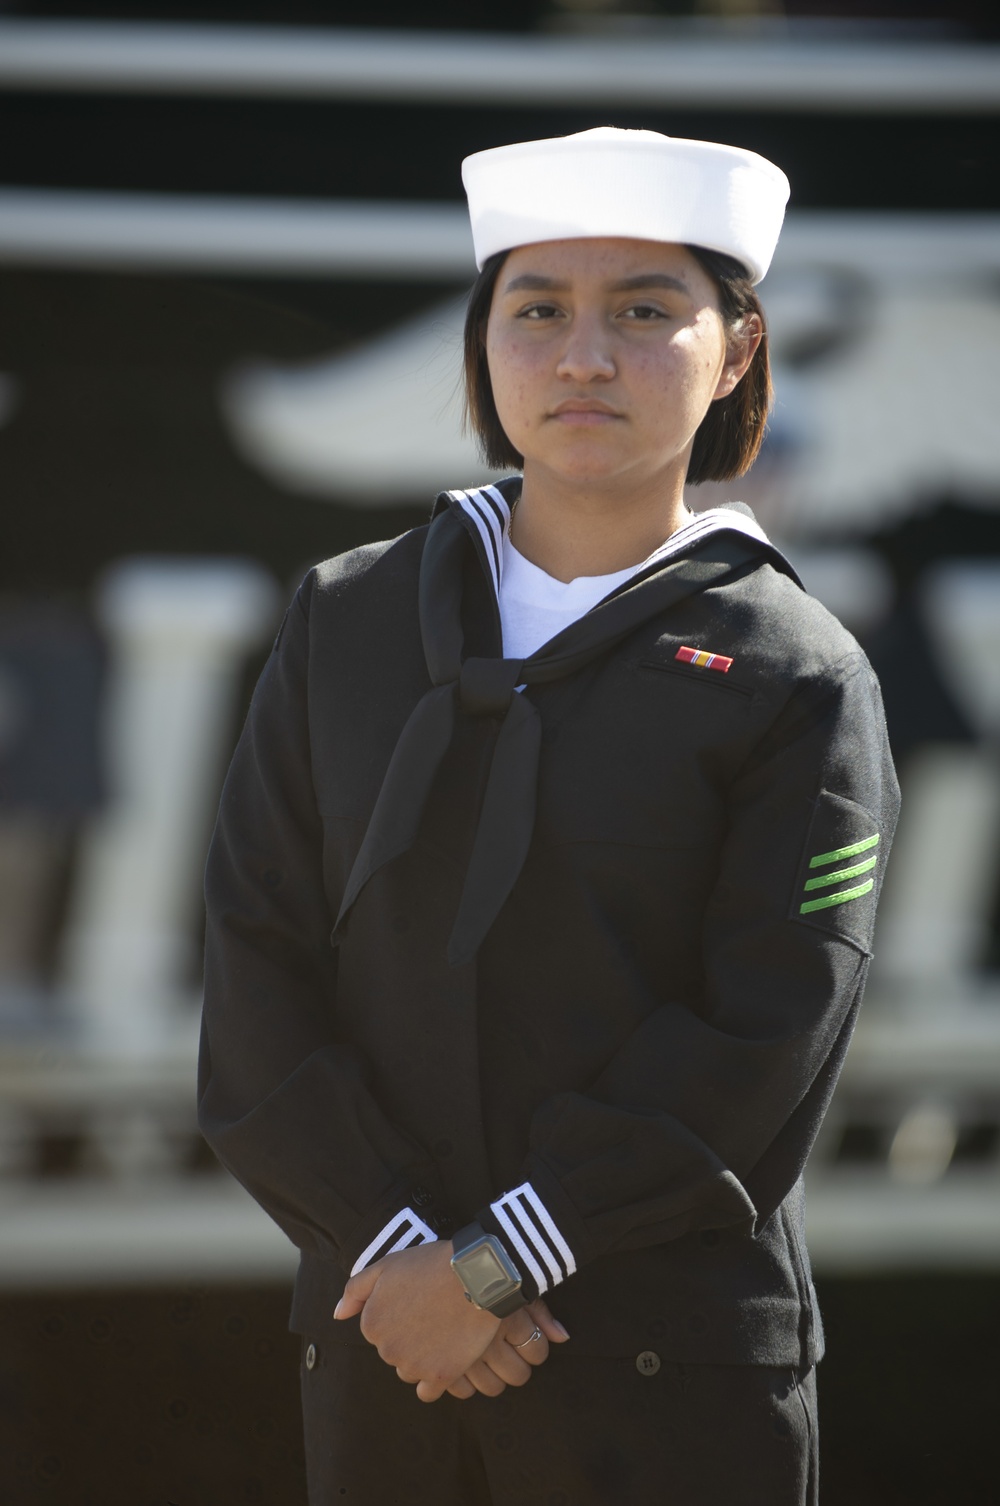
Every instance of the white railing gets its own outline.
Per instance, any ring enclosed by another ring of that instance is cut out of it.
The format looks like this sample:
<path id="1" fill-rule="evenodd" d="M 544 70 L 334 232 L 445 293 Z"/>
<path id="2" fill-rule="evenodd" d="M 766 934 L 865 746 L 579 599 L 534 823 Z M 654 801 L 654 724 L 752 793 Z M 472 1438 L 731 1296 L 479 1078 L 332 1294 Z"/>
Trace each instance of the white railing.
<path id="1" fill-rule="evenodd" d="M 104 1050 L 142 1056 L 167 1039 L 186 979 L 198 977 L 198 962 L 190 953 L 200 902 L 200 872 L 239 682 L 247 654 L 273 631 L 278 605 L 274 581 L 260 566 L 235 561 L 154 560 L 125 562 L 105 577 L 96 603 L 112 656 L 104 731 L 111 799 L 84 836 L 64 944 L 61 989 L 85 1040 Z"/>
<path id="2" fill-rule="evenodd" d="M 197 1136 L 194 1116 L 195 1016 L 171 1044 L 130 1060 L 70 1041 L 8 1045 L 0 1052 L 0 1288 L 187 1280 L 284 1278 L 294 1271 L 295 1253 L 276 1226 L 214 1162 Z M 1000 1265 L 1000 988 L 977 1002 L 942 998 L 939 1018 L 911 1019 L 872 996 L 810 1166 L 808 1204 L 810 1249 L 817 1271 L 832 1274 L 897 1269 L 997 1269 Z"/>
<path id="3" fill-rule="evenodd" d="M 640 36 L 523 36 L 326 28 L 321 29 L 146 23 L 5 20 L 0 23 L 0 84 L 8 88 L 384 100 L 433 104 L 485 103 L 493 110 L 524 106 L 611 105 L 883 113 L 901 111 L 970 113 L 1000 109 L 1000 47 L 898 37 L 812 40 L 809 35 L 720 28 L 701 36 L 676 29 Z"/>

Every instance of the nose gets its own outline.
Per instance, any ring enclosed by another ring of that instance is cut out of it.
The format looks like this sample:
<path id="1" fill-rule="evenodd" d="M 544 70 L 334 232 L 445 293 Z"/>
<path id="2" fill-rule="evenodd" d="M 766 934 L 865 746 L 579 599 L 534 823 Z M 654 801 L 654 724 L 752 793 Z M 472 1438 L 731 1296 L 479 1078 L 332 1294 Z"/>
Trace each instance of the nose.
<path id="1" fill-rule="evenodd" d="M 610 380 L 616 375 L 616 368 L 612 354 L 609 334 L 600 319 L 577 316 L 569 323 L 557 366 L 557 374 L 560 378 L 581 383 Z"/>

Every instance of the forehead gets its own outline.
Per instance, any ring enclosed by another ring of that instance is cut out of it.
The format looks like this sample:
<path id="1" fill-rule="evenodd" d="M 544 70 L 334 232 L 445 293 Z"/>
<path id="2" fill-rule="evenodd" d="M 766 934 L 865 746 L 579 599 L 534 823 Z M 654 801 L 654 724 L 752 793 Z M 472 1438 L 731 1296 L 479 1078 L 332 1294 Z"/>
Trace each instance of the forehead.
<path id="1" fill-rule="evenodd" d="M 645 273 L 665 273 L 682 280 L 694 289 L 706 275 L 688 249 L 681 244 L 620 237 L 592 237 L 540 242 L 514 248 L 508 253 L 500 278 L 501 285 L 524 273 L 532 273 L 562 281 L 612 281 Z"/>

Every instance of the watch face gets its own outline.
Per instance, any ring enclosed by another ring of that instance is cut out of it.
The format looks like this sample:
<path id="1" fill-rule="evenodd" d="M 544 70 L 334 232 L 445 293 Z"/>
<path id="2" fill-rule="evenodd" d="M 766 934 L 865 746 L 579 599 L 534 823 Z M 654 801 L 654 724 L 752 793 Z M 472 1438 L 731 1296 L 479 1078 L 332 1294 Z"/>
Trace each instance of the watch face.
<path id="1" fill-rule="evenodd" d="M 515 1291 L 520 1285 L 519 1278 L 508 1269 L 508 1263 L 502 1261 L 488 1240 L 484 1239 L 472 1246 L 458 1258 L 462 1279 L 474 1302 L 481 1307 L 487 1307 Z"/>

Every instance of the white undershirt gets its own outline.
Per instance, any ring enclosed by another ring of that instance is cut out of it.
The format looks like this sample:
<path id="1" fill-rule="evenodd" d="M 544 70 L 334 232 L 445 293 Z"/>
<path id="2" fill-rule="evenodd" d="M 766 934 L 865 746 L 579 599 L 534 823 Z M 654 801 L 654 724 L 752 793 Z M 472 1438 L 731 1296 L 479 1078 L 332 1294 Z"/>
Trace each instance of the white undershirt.
<path id="1" fill-rule="evenodd" d="M 464 491 L 456 490 L 443 494 L 460 506 L 477 533 L 482 547 L 482 562 L 489 573 L 499 603 L 504 657 L 525 659 L 640 571 L 686 553 L 718 531 L 739 532 L 768 545 L 767 536 L 750 515 L 724 506 L 694 514 L 644 560 L 621 571 L 595 576 L 581 576 L 567 583 L 556 580 L 520 554 L 509 541 L 511 505 L 496 485 Z"/>
<path id="2" fill-rule="evenodd" d="M 503 562 L 499 600 L 502 629 L 503 655 L 508 658 L 524 659 L 594 607 L 597 603 L 640 570 L 645 562 L 608 574 L 578 577 L 566 583 L 551 576 L 520 554 L 505 533 L 503 541 Z"/>

